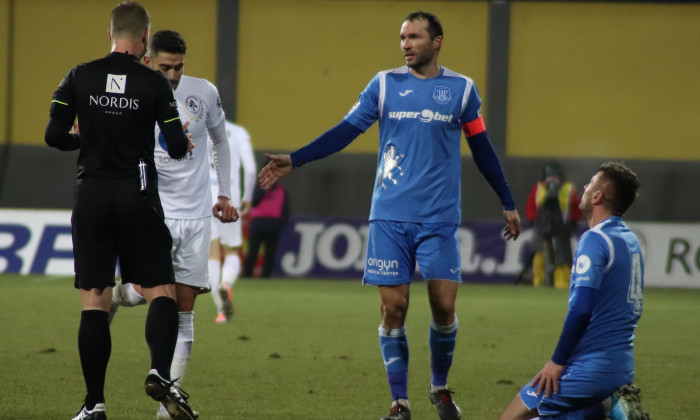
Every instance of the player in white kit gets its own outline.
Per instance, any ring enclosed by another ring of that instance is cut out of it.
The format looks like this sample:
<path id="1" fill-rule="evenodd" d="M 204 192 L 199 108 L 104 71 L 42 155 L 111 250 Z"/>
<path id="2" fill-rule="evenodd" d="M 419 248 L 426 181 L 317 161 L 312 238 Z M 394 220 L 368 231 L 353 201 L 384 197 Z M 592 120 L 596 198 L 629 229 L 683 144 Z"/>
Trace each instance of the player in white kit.
<path id="1" fill-rule="evenodd" d="M 231 200 L 230 185 L 230 154 L 225 131 L 225 117 L 216 87 L 206 80 L 183 75 L 186 46 L 184 39 L 175 31 L 160 31 L 153 34 L 149 53 L 144 60 L 146 65 L 166 75 L 173 87 L 180 117 L 184 123 L 189 122 L 188 126 L 195 148 L 182 159 L 171 159 L 167 153 L 167 146 L 163 140 L 160 131 L 156 128 L 155 160 L 158 173 L 158 185 L 166 223 L 173 239 L 172 256 L 176 284 L 179 325 L 177 344 L 171 367 L 171 377 L 178 386 L 182 383 L 194 340 L 193 310 L 196 296 L 210 290 L 207 274 L 207 266 L 212 214 L 224 223 L 235 222 L 239 216 L 236 208 Z M 132 306 L 141 303 L 139 289 L 119 283 L 113 295 L 113 305 Z M 211 200 L 207 138 L 211 139 L 211 154 L 216 167 L 219 188 L 214 206 L 210 208 Z M 161 404 L 157 418 L 171 418 Z"/>
<path id="2" fill-rule="evenodd" d="M 208 266 L 209 280 L 218 315 L 215 322 L 225 322 L 233 317 L 233 300 L 231 288 L 238 277 L 241 270 L 241 262 L 239 252 L 242 242 L 242 220 L 234 223 L 223 223 L 212 217 L 210 252 Z M 238 209 L 242 219 L 246 218 L 250 212 L 253 191 L 255 186 L 257 170 L 249 133 L 242 127 L 230 121 L 226 121 L 226 135 L 228 140 L 230 153 L 231 185 L 232 201 Z M 210 174 L 212 197 L 218 190 L 218 180 L 213 159 L 210 163 Z"/>

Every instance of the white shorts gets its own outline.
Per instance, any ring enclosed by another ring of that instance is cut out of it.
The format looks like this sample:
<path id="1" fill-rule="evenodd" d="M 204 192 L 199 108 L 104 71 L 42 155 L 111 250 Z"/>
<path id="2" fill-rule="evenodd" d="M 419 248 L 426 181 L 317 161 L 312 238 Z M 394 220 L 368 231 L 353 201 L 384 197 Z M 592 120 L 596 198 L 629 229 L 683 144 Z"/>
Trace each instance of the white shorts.
<path id="1" fill-rule="evenodd" d="M 211 240 L 219 239 L 220 243 L 225 246 L 232 247 L 240 247 L 242 244 L 242 225 L 240 219 L 238 221 L 230 223 L 223 223 L 214 217 L 211 217 Z"/>
<path id="2" fill-rule="evenodd" d="M 210 287 L 208 280 L 208 266 L 209 246 L 211 231 L 210 216 L 200 219 L 164 219 L 170 231 L 173 242 L 171 253 L 176 283 L 203 289 L 208 291 Z"/>

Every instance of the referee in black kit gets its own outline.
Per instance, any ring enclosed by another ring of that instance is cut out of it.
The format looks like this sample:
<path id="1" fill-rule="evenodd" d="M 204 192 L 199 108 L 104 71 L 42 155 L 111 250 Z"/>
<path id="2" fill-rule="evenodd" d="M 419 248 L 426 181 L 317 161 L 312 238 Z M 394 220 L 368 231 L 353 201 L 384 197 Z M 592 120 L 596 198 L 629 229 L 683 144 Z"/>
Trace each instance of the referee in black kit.
<path id="1" fill-rule="evenodd" d="M 164 404 L 173 419 L 195 419 L 199 415 L 186 403 L 187 394 L 171 384 L 169 373 L 178 334 L 178 316 L 171 254 L 172 240 L 164 219 L 156 184 L 157 176 L 154 161 L 154 129 L 157 122 L 165 138 L 170 156 L 177 159 L 185 156 L 193 146 L 180 121 L 171 85 L 166 77 L 139 62 L 146 52 L 150 26 L 150 16 L 143 6 L 134 2 L 122 2 L 112 10 L 109 34 L 112 52 L 105 57 L 73 68 L 63 80 L 53 96 L 45 139 L 48 145 L 65 151 L 80 150 L 72 222 L 72 232 L 75 261 L 75 287 L 81 290 L 82 310 L 78 339 L 78 349 L 87 392 L 83 407 L 73 420 L 106 420 L 104 388 L 106 370 L 112 348 L 108 320 L 116 264 L 118 256 L 123 281 L 140 285 L 149 304 L 145 330 L 151 357 L 151 369 L 146 378 L 145 389 L 148 395 Z M 77 113 L 79 129 L 72 129 Z"/>

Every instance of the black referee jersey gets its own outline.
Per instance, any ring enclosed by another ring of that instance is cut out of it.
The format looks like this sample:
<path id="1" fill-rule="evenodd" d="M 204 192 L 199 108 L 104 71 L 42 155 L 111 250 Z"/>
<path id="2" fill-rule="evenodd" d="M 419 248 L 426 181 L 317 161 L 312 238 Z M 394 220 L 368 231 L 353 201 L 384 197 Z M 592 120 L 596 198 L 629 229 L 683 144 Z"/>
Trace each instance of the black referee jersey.
<path id="1" fill-rule="evenodd" d="M 46 144 L 61 150 L 80 150 L 78 161 L 78 177 L 123 178 L 138 175 L 139 160 L 143 159 L 149 167 L 151 173 L 155 175 L 154 152 L 155 141 L 154 130 L 157 121 L 167 143 L 170 157 L 181 158 L 186 154 L 188 141 L 183 131 L 171 85 L 165 76 L 143 65 L 135 55 L 113 52 L 103 58 L 74 67 L 65 77 L 54 94 L 50 110 L 50 118 L 45 135 Z M 77 114 L 80 136 L 68 134 Z"/>

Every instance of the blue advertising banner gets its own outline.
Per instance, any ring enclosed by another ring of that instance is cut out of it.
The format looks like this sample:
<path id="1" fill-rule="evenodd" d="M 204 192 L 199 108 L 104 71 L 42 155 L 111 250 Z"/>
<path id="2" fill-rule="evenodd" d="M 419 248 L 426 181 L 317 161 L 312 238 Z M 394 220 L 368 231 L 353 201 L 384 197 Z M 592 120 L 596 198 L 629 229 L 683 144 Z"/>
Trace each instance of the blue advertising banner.
<path id="1" fill-rule="evenodd" d="M 282 233 L 278 247 L 273 275 L 287 277 L 361 279 L 364 271 L 368 229 L 368 222 L 364 219 L 342 218 L 292 217 Z M 65 210 L 0 210 L 0 273 L 73 275 L 73 257 L 70 218 L 72 212 Z M 645 265 L 645 286 L 667 287 L 700 288 L 700 223 L 674 223 L 628 222 L 640 241 Z M 501 234 L 505 222 L 493 221 L 465 221 L 459 228 L 462 279 L 468 282 L 515 283 L 531 257 L 529 246 L 532 236 L 531 229 L 524 229 L 517 241 L 505 241 Z M 576 247 L 578 235 L 572 238 L 572 250 Z M 579 225 L 579 235 L 587 228 L 583 225 Z"/>
<path id="2" fill-rule="evenodd" d="M 364 271 L 368 229 L 368 222 L 362 219 L 306 218 L 298 217 L 292 219 L 281 235 L 276 257 L 277 263 L 273 274 L 280 276 L 325 277 L 354 278 L 361 279 Z M 462 277 L 464 281 L 510 283 L 515 282 L 530 254 L 528 244 L 532 233 L 526 229 L 517 241 L 505 241 L 501 234 L 504 224 L 500 222 L 464 222 L 459 229 L 460 250 L 462 259 Z M 420 278 L 420 273 L 416 273 L 416 278 Z"/>

